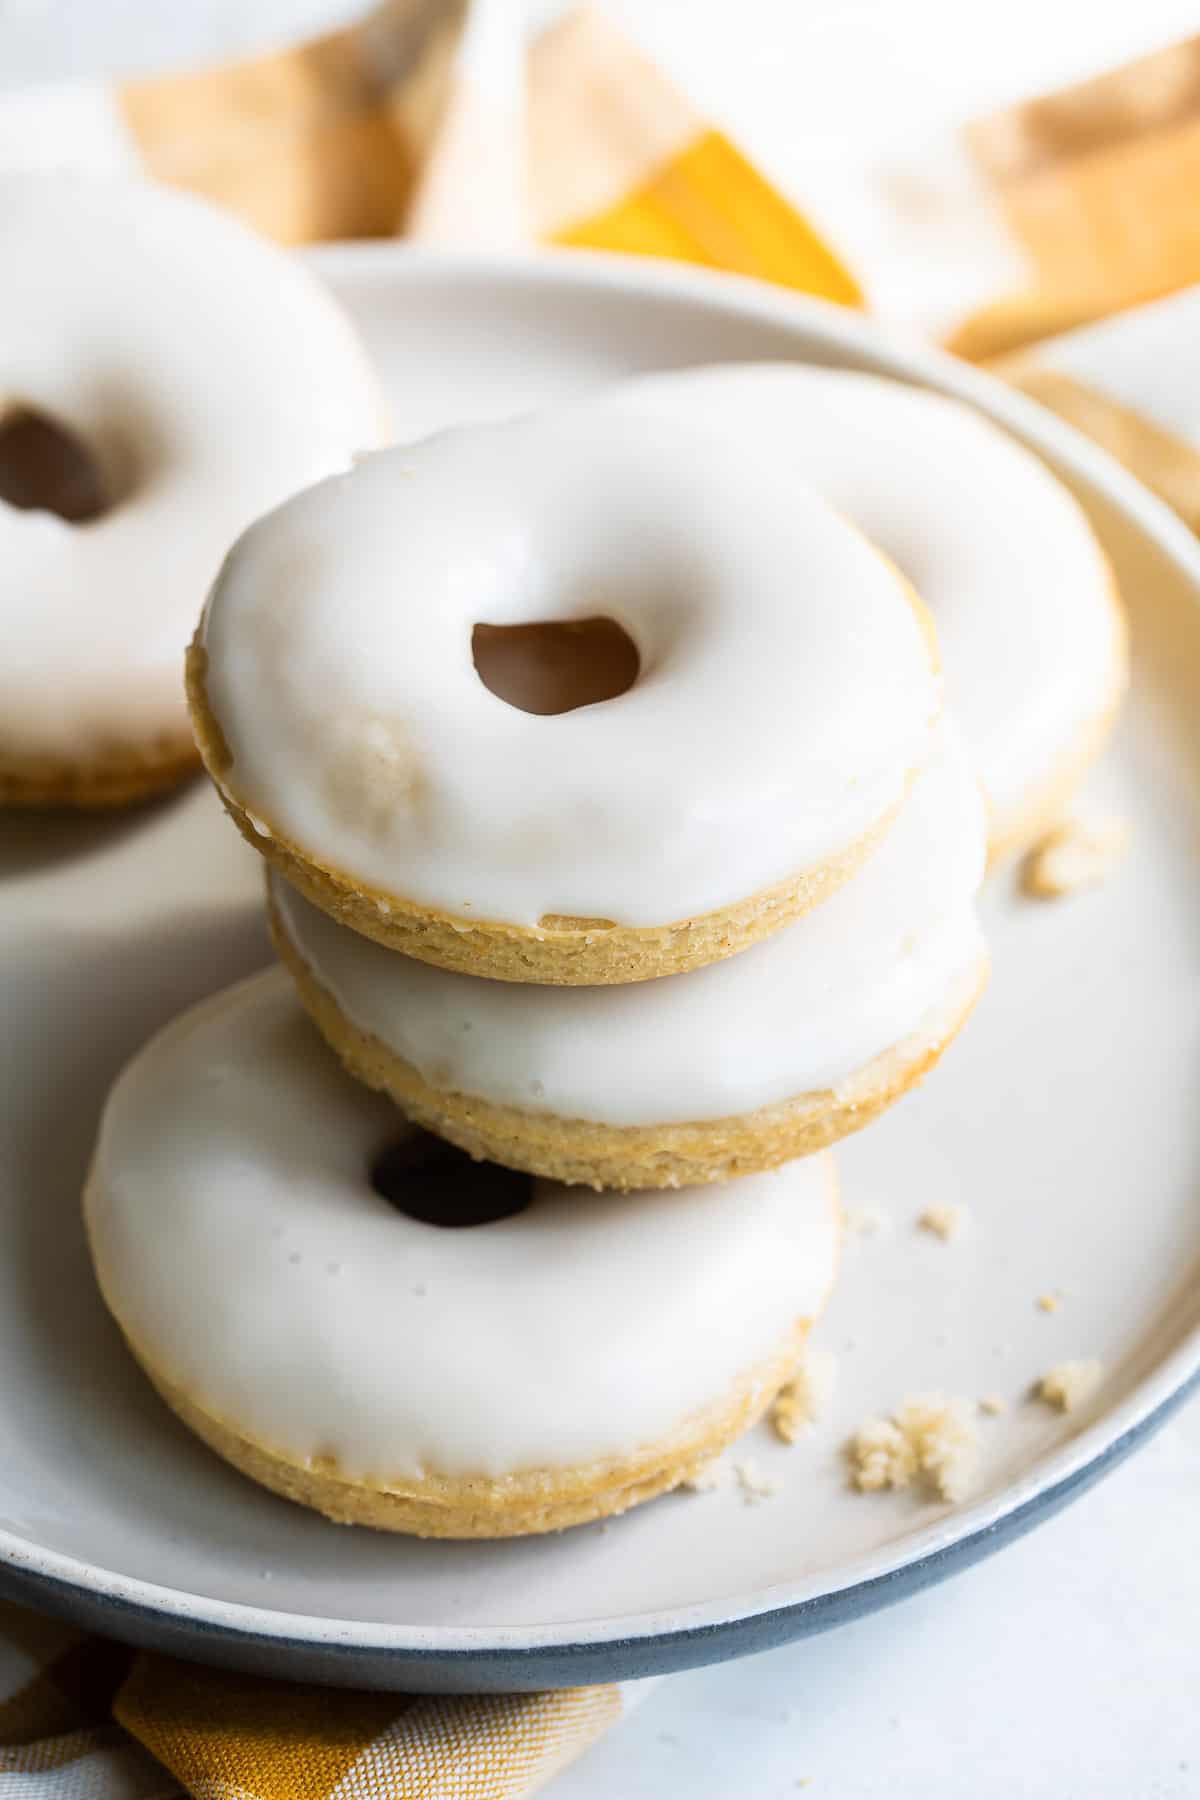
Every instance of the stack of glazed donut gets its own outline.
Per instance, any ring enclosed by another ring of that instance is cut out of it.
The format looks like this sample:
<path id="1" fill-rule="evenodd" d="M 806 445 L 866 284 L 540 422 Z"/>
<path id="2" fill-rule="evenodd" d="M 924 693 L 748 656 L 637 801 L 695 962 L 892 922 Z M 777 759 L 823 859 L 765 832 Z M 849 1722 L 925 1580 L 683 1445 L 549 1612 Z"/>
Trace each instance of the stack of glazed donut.
<path id="1" fill-rule="evenodd" d="M 1035 836 L 1099 746 L 1124 681 L 1124 636 L 1107 566 L 1081 511 L 1041 464 L 957 404 L 865 375 L 758 365 L 641 378 L 526 420 L 464 429 L 362 457 L 259 518 L 226 556 L 187 659 L 188 700 L 201 757 L 231 816 L 266 863 L 270 926 L 283 965 L 214 998 L 168 1027 L 117 1081 L 102 1124 L 85 1203 L 101 1288 L 133 1351 L 173 1410 L 224 1458 L 267 1487 L 339 1520 L 428 1536 L 483 1537 L 539 1532 L 619 1512 L 686 1481 L 759 1417 L 792 1371 L 835 1278 L 839 1231 L 830 1144 L 875 1119 L 935 1064 L 986 984 L 987 953 L 974 906 L 987 862 Z M 944 714 L 941 658 L 961 734 Z"/>

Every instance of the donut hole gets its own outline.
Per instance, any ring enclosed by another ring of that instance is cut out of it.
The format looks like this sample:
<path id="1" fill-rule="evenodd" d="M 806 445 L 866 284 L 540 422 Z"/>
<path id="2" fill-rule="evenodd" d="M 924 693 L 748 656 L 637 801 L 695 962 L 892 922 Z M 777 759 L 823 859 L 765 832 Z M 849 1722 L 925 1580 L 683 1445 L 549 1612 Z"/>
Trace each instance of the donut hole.
<path id="1" fill-rule="evenodd" d="M 414 1127 L 384 1148 L 370 1165 L 370 1181 L 375 1192 L 403 1215 L 426 1225 L 454 1229 L 486 1225 L 517 1215 L 532 1203 L 533 1177 L 487 1162 L 477 1161 L 449 1143 Z"/>
<path id="2" fill-rule="evenodd" d="M 559 714 L 619 697 L 633 687 L 640 670 L 639 652 L 631 637 L 615 620 L 601 615 L 575 620 L 533 622 L 509 626 L 476 623 L 472 635 L 472 653 L 475 669 L 487 690 L 516 709 L 538 716 Z"/>
<path id="3" fill-rule="evenodd" d="M 47 413 L 27 404 L 14 404 L 0 412 L 0 503 L 22 511 L 45 511 L 71 524 L 87 524 L 103 516 L 116 504 L 117 496 L 111 477 L 96 449 L 69 425 Z"/>

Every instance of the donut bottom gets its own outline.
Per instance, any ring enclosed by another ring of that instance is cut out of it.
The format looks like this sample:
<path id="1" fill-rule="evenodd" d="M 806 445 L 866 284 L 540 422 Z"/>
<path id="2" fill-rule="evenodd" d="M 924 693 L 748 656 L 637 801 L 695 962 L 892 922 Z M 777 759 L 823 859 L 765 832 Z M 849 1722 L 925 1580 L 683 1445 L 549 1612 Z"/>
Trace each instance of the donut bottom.
<path id="1" fill-rule="evenodd" d="M 109 755 L 75 761 L 49 757 L 23 757 L 0 751 L 0 808 L 103 810 L 133 804 L 171 789 L 196 773 L 201 763 L 190 733 L 138 748 L 126 747 Z"/>
<path id="2" fill-rule="evenodd" d="M 616 1515 L 668 1491 L 690 1478 L 759 1420 L 797 1365 L 811 1322 L 800 1319 L 768 1359 L 742 1377 L 718 1402 L 698 1413 L 669 1438 L 622 1455 L 571 1467 L 527 1471 L 501 1478 L 444 1476 L 434 1473 L 404 1479 L 348 1478 L 327 1457 L 302 1462 L 255 1439 L 232 1423 L 218 1419 L 156 1367 L 153 1360 L 127 1339 L 132 1353 L 170 1410 L 217 1454 L 256 1483 L 339 1524 L 352 1524 L 425 1538 L 469 1539 L 506 1538 L 537 1534 Z"/>
<path id="3" fill-rule="evenodd" d="M 306 1010 L 353 1077 L 393 1098 L 409 1118 L 476 1157 L 568 1184 L 620 1190 L 678 1188 L 736 1179 L 821 1150 L 867 1125 L 916 1085 L 934 1066 L 970 1014 L 988 979 L 989 965 L 985 955 L 956 981 L 952 992 L 918 1030 L 831 1089 L 812 1091 L 743 1114 L 719 1119 L 646 1126 L 618 1126 L 534 1112 L 431 1086 L 409 1062 L 348 1020 L 289 939 L 273 906 L 268 909 L 275 946 L 293 977 Z"/>
<path id="4" fill-rule="evenodd" d="M 698 969 L 744 950 L 825 900 L 858 871 L 897 817 L 909 788 L 880 820 L 838 854 L 775 885 L 715 911 L 651 927 L 622 926 L 607 920 L 549 916 L 535 927 L 485 919 L 473 920 L 368 888 L 334 868 L 319 863 L 275 832 L 270 819 L 262 831 L 224 783 L 233 759 L 206 695 L 207 651 L 195 640 L 188 653 L 186 675 L 189 704 L 200 754 L 226 808 L 245 838 L 308 900 L 344 926 L 405 955 L 455 972 L 520 983 L 600 986 L 635 982 Z"/>

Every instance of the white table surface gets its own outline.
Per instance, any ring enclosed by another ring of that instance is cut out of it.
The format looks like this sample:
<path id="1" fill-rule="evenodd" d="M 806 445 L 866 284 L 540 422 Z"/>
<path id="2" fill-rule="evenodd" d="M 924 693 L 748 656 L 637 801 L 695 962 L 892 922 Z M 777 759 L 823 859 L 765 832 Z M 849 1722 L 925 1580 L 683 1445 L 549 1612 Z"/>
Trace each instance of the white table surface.
<path id="1" fill-rule="evenodd" d="M 1200 1794 L 1200 1403 L 1194 1402 L 1151 1445 L 1076 1506 L 1000 1556 L 903 1606 L 782 1651 L 664 1681 L 634 1717 L 552 1785 L 553 1800 L 778 1800 L 803 1792 L 845 1800 L 989 1800 L 993 1798 L 1131 1800 Z M 1200 0 L 1010 0 L 986 8 L 957 0 L 608 0 L 608 7 L 781 182 L 815 158 L 836 158 L 847 137 L 881 147 L 1200 30 Z M 344 0 L 0 0 L 0 88 L 210 60 L 267 47 L 366 10 Z"/>

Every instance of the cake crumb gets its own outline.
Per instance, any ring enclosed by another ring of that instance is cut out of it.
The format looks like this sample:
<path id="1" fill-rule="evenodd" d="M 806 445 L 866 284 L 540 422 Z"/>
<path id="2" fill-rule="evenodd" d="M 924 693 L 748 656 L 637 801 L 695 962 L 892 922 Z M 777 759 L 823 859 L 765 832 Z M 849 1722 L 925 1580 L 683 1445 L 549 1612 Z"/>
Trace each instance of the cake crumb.
<path id="1" fill-rule="evenodd" d="M 843 1222 L 845 1231 L 848 1237 L 859 1238 L 871 1237 L 885 1233 L 890 1227 L 891 1222 L 886 1212 L 874 1204 L 861 1207 L 845 1209 L 843 1213 Z"/>
<path id="2" fill-rule="evenodd" d="M 793 1444 L 826 1414 L 832 1399 L 836 1376 L 836 1361 L 831 1351 L 819 1350 L 806 1350 L 789 1381 L 781 1388 L 771 1408 L 770 1423 L 776 1435 L 786 1444 Z"/>
<path id="3" fill-rule="evenodd" d="M 734 1464 L 734 1471 L 744 1503 L 751 1504 L 778 1494 L 780 1482 L 762 1470 L 760 1466 L 751 1459 L 742 1459 Z"/>
<path id="4" fill-rule="evenodd" d="M 1047 1314 L 1057 1312 L 1061 1303 L 1061 1296 L 1054 1292 L 1046 1292 L 1039 1295 L 1036 1300 L 1036 1307 Z"/>
<path id="5" fill-rule="evenodd" d="M 871 1418 L 862 1426 L 849 1445 L 853 1485 L 865 1492 L 908 1487 L 919 1474 L 940 1499 L 959 1502 L 969 1492 L 976 1473 L 978 1454 L 978 1430 L 970 1404 L 961 1398 L 926 1395 L 909 1397 L 892 1416 Z"/>
<path id="6" fill-rule="evenodd" d="M 1123 819 L 1111 818 L 1090 823 L 1078 820 L 1068 820 L 1050 832 L 1030 851 L 1022 867 L 1021 883 L 1024 894 L 1037 899 L 1057 899 L 1098 885 L 1105 880 L 1126 850 L 1129 838 L 1128 825 Z"/>
<path id="7" fill-rule="evenodd" d="M 991 1393 L 980 1398 L 977 1409 L 983 1414 L 990 1417 L 996 1417 L 1004 1415 L 1009 1409 L 1008 1402 L 1001 1394 Z"/>
<path id="8" fill-rule="evenodd" d="M 918 1218 L 919 1228 L 948 1242 L 958 1237 L 967 1223 L 968 1213 L 966 1206 L 955 1203 L 940 1203 L 929 1206 Z"/>
<path id="9" fill-rule="evenodd" d="M 678 1484 L 677 1491 L 695 1494 L 711 1493 L 727 1486 L 731 1472 L 727 1463 L 719 1456 L 700 1466 Z"/>
<path id="10" fill-rule="evenodd" d="M 1103 1374 L 1102 1363 L 1093 1359 L 1079 1359 L 1061 1363 L 1044 1375 L 1036 1386 L 1036 1397 L 1046 1404 L 1068 1413 L 1087 1400 L 1099 1385 Z"/>
<path id="11" fill-rule="evenodd" d="M 884 1417 L 875 1417 L 868 1420 L 857 1432 L 850 1446 L 854 1485 L 863 1492 L 906 1487 L 917 1472 L 918 1464 L 916 1451 L 910 1439 L 897 1423 Z"/>

